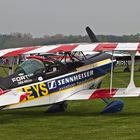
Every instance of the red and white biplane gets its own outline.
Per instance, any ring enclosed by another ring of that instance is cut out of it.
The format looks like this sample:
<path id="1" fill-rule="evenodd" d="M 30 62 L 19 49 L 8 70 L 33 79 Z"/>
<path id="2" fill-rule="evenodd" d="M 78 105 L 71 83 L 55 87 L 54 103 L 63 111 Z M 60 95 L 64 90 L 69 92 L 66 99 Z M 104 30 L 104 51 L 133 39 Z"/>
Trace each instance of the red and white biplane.
<path id="1" fill-rule="evenodd" d="M 123 106 L 123 102 L 119 100 L 115 100 L 111 102 L 109 102 L 108 98 L 117 97 L 140 97 L 140 88 L 135 86 L 134 79 L 134 71 L 135 57 L 136 53 L 140 51 L 140 43 L 90 43 L 88 44 L 65 44 L 45 46 L 35 46 L 29 47 L 8 49 L 0 50 L 0 57 L 12 57 L 22 55 L 30 55 L 46 53 L 50 53 L 63 52 L 60 60 L 54 59 L 48 56 L 43 58 L 32 57 L 21 64 L 17 67 L 14 73 L 5 77 L 0 77 L 0 85 L 1 89 L 0 94 L 0 105 L 2 109 L 11 109 L 28 107 L 46 105 L 51 105 L 46 112 L 53 112 L 64 111 L 67 107 L 67 101 L 72 100 L 93 100 L 99 98 L 104 100 L 108 104 L 102 111 L 102 113 L 113 112 L 117 112 L 122 110 Z M 117 61 L 112 57 L 115 51 L 120 51 L 129 54 L 131 57 L 132 62 L 130 82 L 127 88 L 113 88 L 112 85 L 113 69 Z M 108 73 L 111 73 L 110 80 L 110 87 L 107 89 L 103 89 L 99 88 L 101 83 L 103 79 Z M 86 56 L 83 52 L 95 52 L 99 52 L 101 53 Z M 104 53 L 110 51 L 111 54 Z M 67 62 L 67 56 L 69 59 Z"/>

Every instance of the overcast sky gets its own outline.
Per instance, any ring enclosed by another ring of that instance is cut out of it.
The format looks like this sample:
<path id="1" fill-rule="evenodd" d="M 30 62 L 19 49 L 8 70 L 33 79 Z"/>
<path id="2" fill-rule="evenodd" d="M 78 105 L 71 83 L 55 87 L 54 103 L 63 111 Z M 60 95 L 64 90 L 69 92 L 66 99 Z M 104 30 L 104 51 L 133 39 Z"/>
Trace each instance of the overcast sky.
<path id="1" fill-rule="evenodd" d="M 94 30 L 96 34 L 112 34 L 116 35 L 131 34 L 140 33 L 140 0 L 0 0 L 0 33 L 5 34 L 15 32 L 29 33 L 29 32 L 35 36 L 40 37 L 46 34 L 53 35 L 58 33 L 65 34 L 69 35 L 70 33 L 75 35 L 79 34 L 86 35 L 84 28 L 88 25 Z"/>

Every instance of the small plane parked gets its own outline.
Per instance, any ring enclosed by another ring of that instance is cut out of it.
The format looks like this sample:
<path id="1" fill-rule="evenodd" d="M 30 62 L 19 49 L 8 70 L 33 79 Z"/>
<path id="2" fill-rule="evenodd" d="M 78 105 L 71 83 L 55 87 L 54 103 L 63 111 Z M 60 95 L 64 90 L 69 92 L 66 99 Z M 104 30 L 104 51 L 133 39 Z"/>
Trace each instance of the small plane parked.
<path id="1" fill-rule="evenodd" d="M 16 69 L 14 73 L 5 77 L 0 77 L 0 103 L 1 109 L 12 109 L 28 107 L 47 105 L 51 105 L 46 112 L 53 112 L 64 111 L 67 107 L 67 101 L 72 100 L 92 100 L 98 98 L 102 99 L 108 104 L 102 111 L 102 113 L 115 112 L 121 111 L 123 107 L 124 103 L 120 100 L 116 100 L 109 102 L 108 98 L 117 97 L 139 97 L 140 93 L 140 88 L 135 87 L 134 78 L 134 71 L 135 55 L 137 51 L 140 51 L 140 43 L 90 43 L 88 44 L 65 44 L 45 46 L 38 46 L 19 48 L 0 50 L 0 57 L 10 57 L 22 55 L 49 53 L 63 52 L 63 57 L 60 59 L 55 59 L 49 56 L 42 59 L 36 57 L 30 58 L 19 65 Z M 111 54 L 103 53 L 106 51 L 111 51 L 112 53 L 116 51 L 126 52 L 130 54 L 132 61 L 130 82 L 127 88 L 113 88 L 112 85 L 113 69 L 116 63 L 116 61 Z M 108 89 L 100 89 L 100 86 L 103 79 L 111 71 L 110 86 Z M 93 51 L 97 51 L 101 53 L 85 56 L 83 52 L 91 52 Z M 69 57 L 69 60 L 67 61 L 66 57 Z"/>

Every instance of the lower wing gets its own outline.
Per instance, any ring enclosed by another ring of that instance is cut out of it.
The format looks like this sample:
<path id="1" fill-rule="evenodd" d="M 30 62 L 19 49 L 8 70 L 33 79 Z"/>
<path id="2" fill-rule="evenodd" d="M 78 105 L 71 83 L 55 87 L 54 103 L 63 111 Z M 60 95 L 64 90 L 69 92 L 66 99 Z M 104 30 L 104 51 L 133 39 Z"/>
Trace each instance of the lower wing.
<path id="1" fill-rule="evenodd" d="M 85 100 L 89 99 L 90 101 L 90 99 L 105 98 L 120 97 L 139 97 L 140 95 L 140 88 L 136 88 L 131 90 L 132 91 L 126 92 L 127 91 L 126 88 L 114 88 L 112 89 L 89 89 L 80 91 L 66 98 L 66 100 Z"/>

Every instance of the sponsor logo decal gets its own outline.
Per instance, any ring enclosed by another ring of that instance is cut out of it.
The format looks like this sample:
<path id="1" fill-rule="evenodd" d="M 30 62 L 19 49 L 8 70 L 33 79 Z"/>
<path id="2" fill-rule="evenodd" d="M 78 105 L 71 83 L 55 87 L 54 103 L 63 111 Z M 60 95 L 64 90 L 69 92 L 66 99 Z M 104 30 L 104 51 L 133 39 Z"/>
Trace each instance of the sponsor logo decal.
<path id="1" fill-rule="evenodd" d="M 56 81 L 54 80 L 52 81 L 47 82 L 48 88 L 50 90 L 55 89 L 57 86 Z"/>
<path id="2" fill-rule="evenodd" d="M 30 76 L 33 76 L 31 75 L 24 75 L 24 73 L 20 73 L 20 74 L 17 75 L 19 76 L 12 78 L 12 82 L 15 83 L 15 81 L 18 85 L 27 83 L 32 82 L 32 79 L 29 79 Z"/>
<path id="3" fill-rule="evenodd" d="M 44 83 L 40 83 L 42 84 L 31 85 L 33 86 L 27 86 L 22 89 L 22 91 L 23 91 L 30 94 L 30 95 L 27 96 L 25 100 L 30 100 L 41 96 L 45 96 L 48 95 L 49 92 L 46 84 Z"/>
<path id="4" fill-rule="evenodd" d="M 24 87 L 22 90 L 25 92 L 31 94 L 25 98 L 27 99 L 25 100 L 30 100 L 41 96 L 45 96 L 54 92 L 56 92 L 64 89 L 69 88 L 76 85 L 80 84 L 85 81 L 92 79 L 93 79 L 94 72 L 93 70 L 89 70 L 89 71 L 77 73 L 78 74 L 74 74 L 53 80 L 43 83 L 29 86 Z"/>

